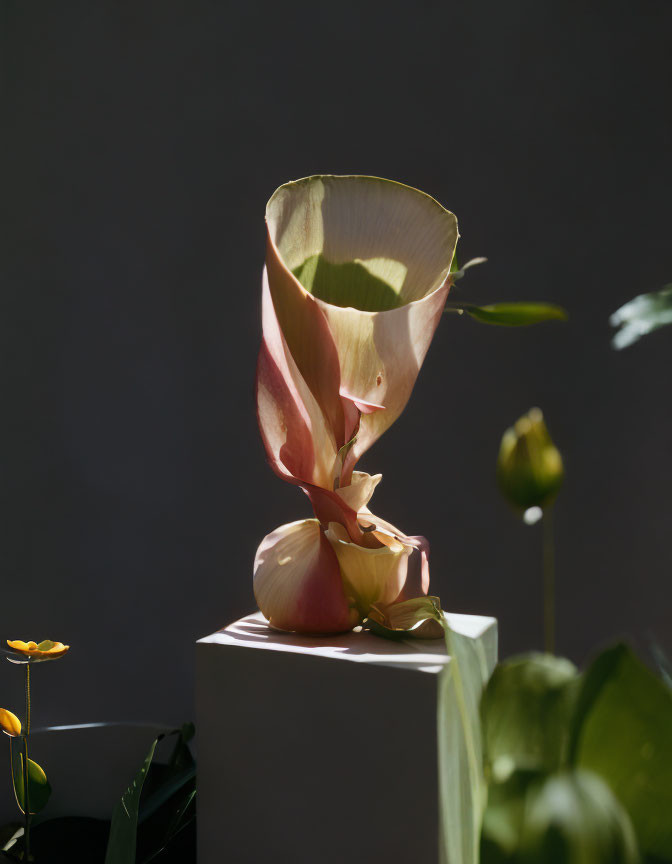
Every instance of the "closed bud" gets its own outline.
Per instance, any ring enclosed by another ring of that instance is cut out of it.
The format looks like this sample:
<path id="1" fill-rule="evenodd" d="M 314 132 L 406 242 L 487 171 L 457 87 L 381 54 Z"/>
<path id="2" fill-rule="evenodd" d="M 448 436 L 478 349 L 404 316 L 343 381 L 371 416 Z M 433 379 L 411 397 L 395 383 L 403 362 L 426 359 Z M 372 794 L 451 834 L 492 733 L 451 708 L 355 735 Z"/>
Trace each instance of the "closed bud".
<path id="1" fill-rule="evenodd" d="M 540 409 L 534 407 L 503 434 L 497 465 L 497 478 L 501 491 L 511 504 L 524 511 L 537 507 L 542 509 L 552 503 L 562 484 L 564 476 L 562 457 L 551 439 Z"/>

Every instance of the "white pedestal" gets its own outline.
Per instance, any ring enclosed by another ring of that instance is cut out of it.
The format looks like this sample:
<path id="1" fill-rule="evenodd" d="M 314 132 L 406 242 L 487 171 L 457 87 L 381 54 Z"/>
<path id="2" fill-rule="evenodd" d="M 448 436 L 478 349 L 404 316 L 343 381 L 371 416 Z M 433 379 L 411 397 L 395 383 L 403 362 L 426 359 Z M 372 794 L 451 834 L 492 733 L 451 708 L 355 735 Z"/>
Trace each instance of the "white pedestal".
<path id="1" fill-rule="evenodd" d="M 286 864 L 356 864 L 383 861 L 389 864 L 433 864 L 438 861 L 438 791 L 436 722 L 439 672 L 449 661 L 443 640 L 393 642 L 360 632 L 331 637 L 303 637 L 271 631 L 257 612 L 197 643 L 198 864 Z M 497 652 L 497 622 L 492 618 L 448 614 L 452 628 L 481 642 L 489 668 L 494 668 Z"/>

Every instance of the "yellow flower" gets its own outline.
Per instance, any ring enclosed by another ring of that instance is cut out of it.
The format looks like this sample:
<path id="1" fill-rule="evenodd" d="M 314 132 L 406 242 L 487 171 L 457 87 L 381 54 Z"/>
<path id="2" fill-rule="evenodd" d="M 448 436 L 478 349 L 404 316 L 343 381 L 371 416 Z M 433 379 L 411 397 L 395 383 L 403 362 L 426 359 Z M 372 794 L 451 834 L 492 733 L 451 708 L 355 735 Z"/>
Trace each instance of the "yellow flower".
<path id="1" fill-rule="evenodd" d="M 11 737 L 17 737 L 21 735 L 22 726 L 19 718 L 10 711 L 9 710 L 0 708 L 0 727 L 5 733 Z"/>
<path id="2" fill-rule="evenodd" d="M 7 645 L 11 650 L 27 657 L 42 660 L 55 659 L 60 657 L 67 653 L 70 646 L 65 645 L 61 642 L 56 642 L 49 640 L 44 640 L 38 644 L 33 641 L 25 642 L 21 640 L 7 640 Z"/>

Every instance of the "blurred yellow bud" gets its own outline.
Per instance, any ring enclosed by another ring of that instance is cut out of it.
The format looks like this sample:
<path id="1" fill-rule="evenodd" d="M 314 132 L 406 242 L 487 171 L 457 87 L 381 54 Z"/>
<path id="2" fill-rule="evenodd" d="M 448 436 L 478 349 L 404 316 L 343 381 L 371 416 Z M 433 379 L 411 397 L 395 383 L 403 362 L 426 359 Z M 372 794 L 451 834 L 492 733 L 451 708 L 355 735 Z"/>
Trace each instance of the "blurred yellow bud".
<path id="1" fill-rule="evenodd" d="M 503 434 L 497 464 L 497 480 L 503 494 L 511 504 L 524 511 L 534 507 L 543 508 L 551 504 L 562 485 L 564 474 L 562 459 L 549 434 L 540 409 L 534 407 Z"/>
<path id="2" fill-rule="evenodd" d="M 12 737 L 18 737 L 21 733 L 22 727 L 19 718 L 9 710 L 0 708 L 0 728 L 8 735 Z"/>

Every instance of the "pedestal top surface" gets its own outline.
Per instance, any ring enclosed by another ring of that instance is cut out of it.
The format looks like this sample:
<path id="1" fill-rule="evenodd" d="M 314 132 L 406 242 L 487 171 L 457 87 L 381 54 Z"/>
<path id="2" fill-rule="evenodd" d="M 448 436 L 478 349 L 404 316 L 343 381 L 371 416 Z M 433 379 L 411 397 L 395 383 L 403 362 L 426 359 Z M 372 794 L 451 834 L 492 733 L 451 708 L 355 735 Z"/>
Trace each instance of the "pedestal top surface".
<path id="1" fill-rule="evenodd" d="M 437 672 L 450 661 L 443 639 L 425 640 L 411 638 L 398 641 L 378 637 L 367 632 L 353 632 L 329 636 L 305 636 L 277 631 L 270 628 L 262 614 L 258 612 L 247 616 L 216 632 L 199 640 L 199 644 L 211 644 L 251 649 L 303 654 L 331 659 L 408 668 L 418 671 Z M 496 625 L 496 619 L 491 617 L 446 613 L 446 617 L 450 625 L 455 631 L 475 639 L 479 638 Z"/>

